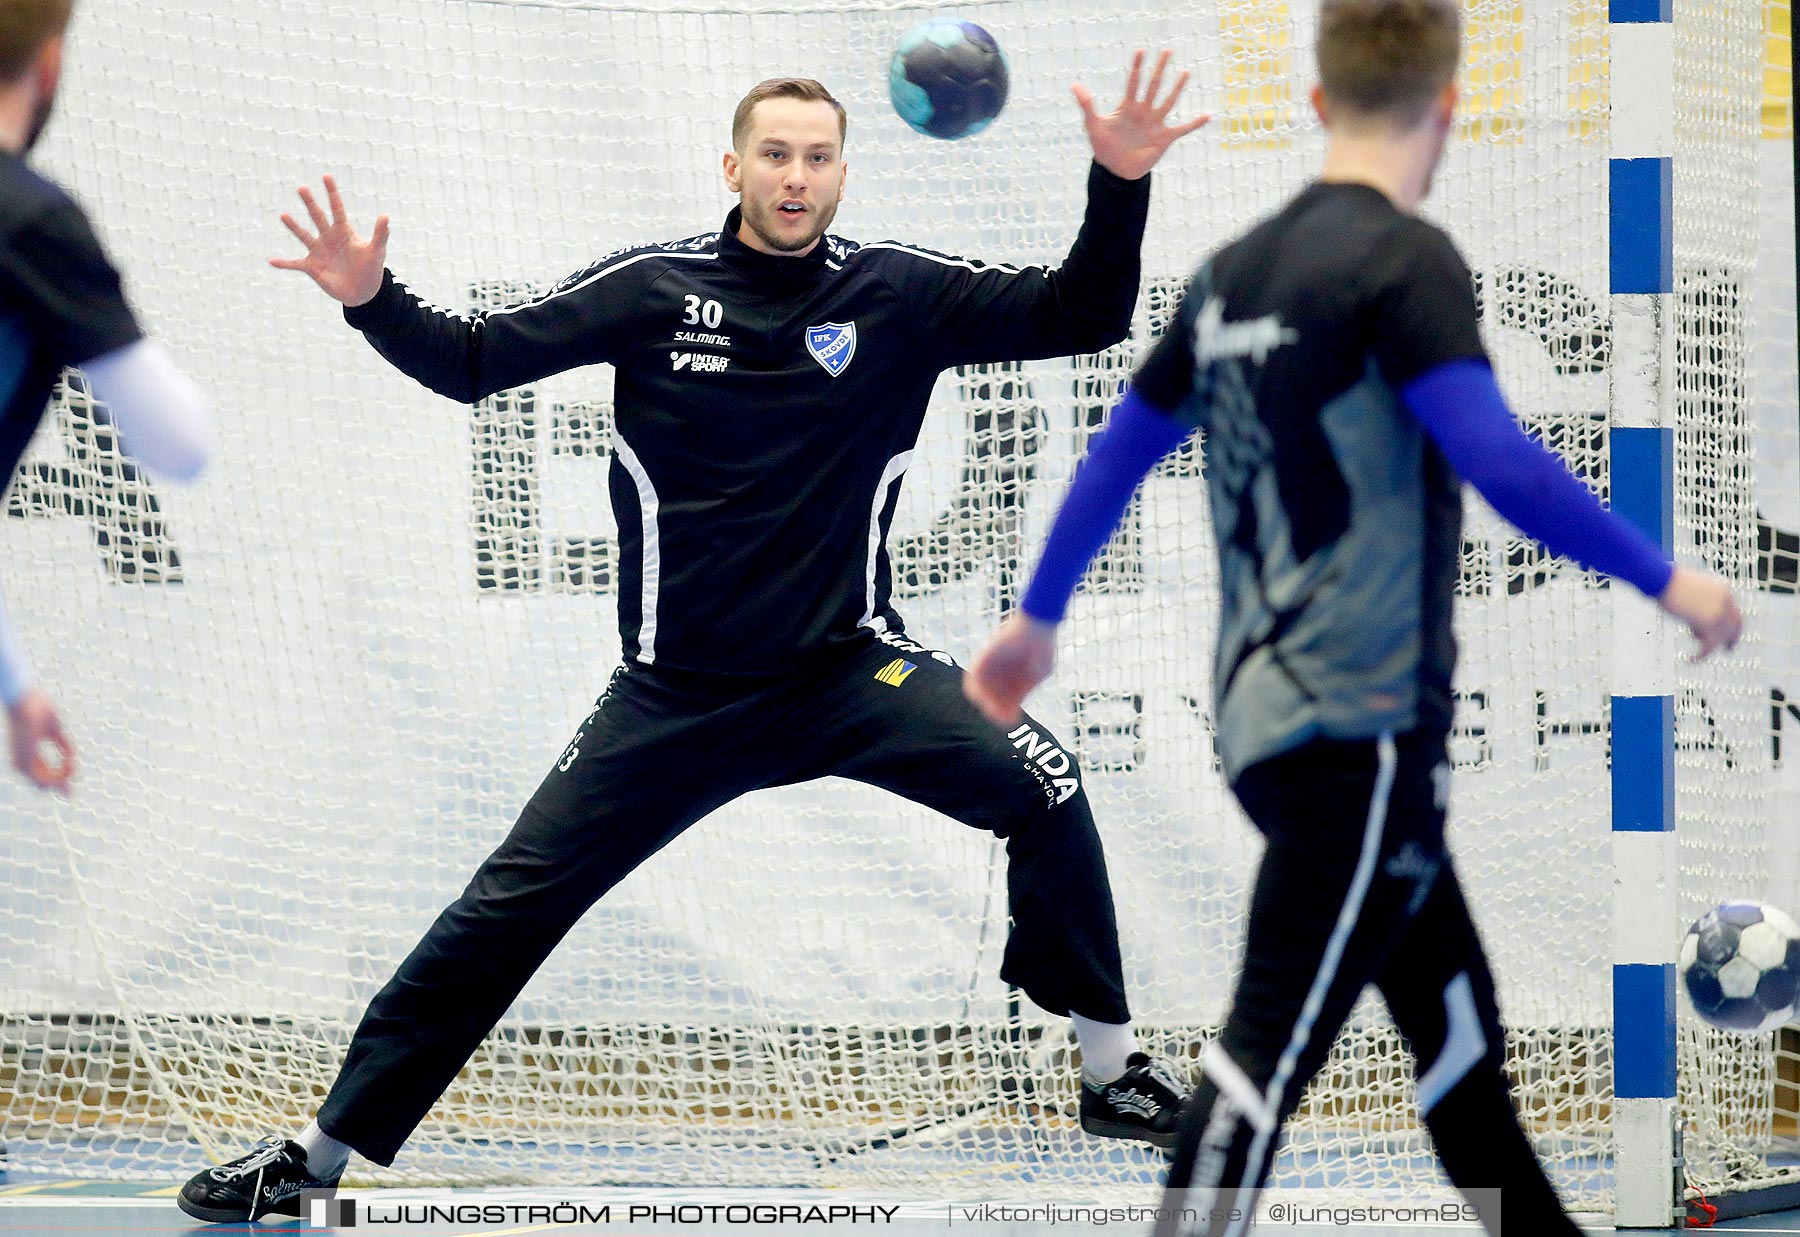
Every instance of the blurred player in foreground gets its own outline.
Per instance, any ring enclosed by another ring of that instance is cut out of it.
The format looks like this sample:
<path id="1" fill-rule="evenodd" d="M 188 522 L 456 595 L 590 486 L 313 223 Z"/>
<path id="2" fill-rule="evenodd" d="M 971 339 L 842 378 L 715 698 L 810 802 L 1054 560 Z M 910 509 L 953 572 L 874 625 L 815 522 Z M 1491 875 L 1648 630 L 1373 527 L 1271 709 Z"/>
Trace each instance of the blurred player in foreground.
<path id="1" fill-rule="evenodd" d="M 1082 1124 L 1090 1133 L 1173 1145 L 1182 1088 L 1134 1042 L 1104 855 L 1073 760 L 1050 744 L 1027 760 L 966 701 L 953 661 L 912 641 L 891 604 L 886 534 L 936 377 L 948 366 L 1096 351 L 1125 337 L 1137 291 L 1151 169 L 1174 141 L 1203 122 L 1166 123 L 1186 74 L 1159 105 L 1166 52 L 1140 95 L 1140 53 L 1118 110 L 1102 115 L 1076 87 L 1093 152 L 1085 222 L 1060 269 L 994 267 L 889 242 L 861 245 L 827 234 L 845 184 L 845 111 L 812 79 L 771 79 L 739 103 L 722 173 L 740 202 L 717 233 L 614 252 L 527 303 L 467 318 L 432 307 L 384 270 L 387 218 L 365 240 L 350 228 L 336 183 L 326 178 L 329 215 L 302 189 L 312 228 L 283 217 L 307 255 L 274 263 L 310 275 L 389 362 L 445 396 L 467 402 L 574 367 L 607 361 L 616 367 L 616 438 L 609 485 L 620 534 L 618 609 L 625 660 L 508 835 L 370 1004 L 331 1091 L 309 1128 L 193 1178 L 178 1200 L 190 1215 L 220 1222 L 297 1209 L 300 1190 L 336 1183 L 352 1149 L 386 1166 L 536 969 L 586 910 L 628 873 L 711 811 L 752 790 L 837 775 L 879 786 L 1006 839 L 1012 929 L 1000 973 L 1049 1012 L 1072 1017 L 1083 1055 Z"/>
<path id="2" fill-rule="evenodd" d="M 1375 983 L 1419 1062 L 1417 1102 L 1449 1176 L 1460 1188 L 1500 1187 L 1508 1233 L 1574 1234 L 1519 1124 L 1510 1099 L 1493 981 L 1444 840 L 1455 648 L 1450 611 L 1459 569 L 1462 477 L 1516 526 L 1556 551 L 1632 584 L 1693 630 L 1702 656 L 1737 643 L 1742 619 L 1724 582 L 1668 563 L 1656 545 L 1611 513 L 1510 415 L 1482 347 L 1470 273 L 1450 239 L 1414 213 L 1427 194 L 1452 123 L 1461 29 L 1455 0 L 1324 0 L 1313 101 L 1330 137 L 1321 178 L 1198 268 L 1174 323 L 1150 353 L 1073 482 L 1024 599 L 970 668 L 965 690 L 994 721 L 1012 725 L 1026 696 L 1052 669 L 1057 625 L 1085 565 L 1107 540 L 1141 479 L 1195 428 L 1200 429 L 1224 595 L 1214 672 L 1218 751 L 1235 795 L 1267 843 L 1251 899 L 1242 967 L 1224 1030 L 1202 1055 L 1203 1080 L 1186 1106 L 1165 1208 L 1239 1213 L 1194 1231 L 1243 1233 L 1287 1120 L 1365 985 Z"/>
<path id="3" fill-rule="evenodd" d="M 44 130 L 56 95 L 72 0 L 0 0 L 0 499 L 41 419 L 63 367 L 80 366 L 92 395 L 106 405 L 123 448 L 163 480 L 189 481 L 199 474 L 211 450 L 211 416 L 192 384 L 176 370 L 160 346 L 144 337 L 122 292 L 120 281 L 80 207 L 62 190 L 30 169 L 24 158 Z M 75 751 L 50 696 L 36 684 L 22 649 L 0 608 L 0 700 L 7 708 L 12 764 L 40 788 L 68 793 L 76 770 Z"/>

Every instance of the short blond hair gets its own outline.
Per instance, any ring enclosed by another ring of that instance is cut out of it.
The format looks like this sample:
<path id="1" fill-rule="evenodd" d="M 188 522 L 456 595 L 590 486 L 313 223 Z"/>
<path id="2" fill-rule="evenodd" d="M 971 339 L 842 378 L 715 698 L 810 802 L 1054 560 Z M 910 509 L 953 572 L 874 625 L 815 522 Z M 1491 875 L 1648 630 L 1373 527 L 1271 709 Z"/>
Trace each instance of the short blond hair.
<path id="1" fill-rule="evenodd" d="M 0 83 L 10 84 L 19 81 L 31 67 L 43 47 L 66 30 L 72 14 L 73 0 L 0 0 Z"/>
<path id="2" fill-rule="evenodd" d="M 1392 119 L 1409 125 L 1419 120 L 1446 85 L 1454 81 L 1461 55 L 1461 16 L 1455 0 L 1323 0 L 1316 51 L 1322 89 L 1328 101 L 1353 112 Z"/>
<path id="3" fill-rule="evenodd" d="M 732 143 L 735 150 L 742 150 L 749 131 L 752 113 L 757 104 L 767 99 L 790 98 L 805 101 L 828 103 L 836 112 L 839 122 L 841 146 L 847 135 L 847 111 L 822 84 L 812 79 L 787 77 L 767 79 L 754 86 L 735 107 L 732 126 Z"/>

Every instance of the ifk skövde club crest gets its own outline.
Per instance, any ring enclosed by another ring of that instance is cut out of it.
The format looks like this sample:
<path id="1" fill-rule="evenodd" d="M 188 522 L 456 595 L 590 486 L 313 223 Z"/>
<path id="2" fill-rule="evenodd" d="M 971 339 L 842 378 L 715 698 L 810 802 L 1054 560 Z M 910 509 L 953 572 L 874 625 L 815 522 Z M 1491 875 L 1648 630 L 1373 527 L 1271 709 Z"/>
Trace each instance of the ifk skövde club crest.
<path id="1" fill-rule="evenodd" d="M 815 360 L 834 378 L 842 374 L 855 354 L 857 335 L 854 322 L 846 323 L 831 323 L 809 326 L 805 332 L 806 347 Z"/>

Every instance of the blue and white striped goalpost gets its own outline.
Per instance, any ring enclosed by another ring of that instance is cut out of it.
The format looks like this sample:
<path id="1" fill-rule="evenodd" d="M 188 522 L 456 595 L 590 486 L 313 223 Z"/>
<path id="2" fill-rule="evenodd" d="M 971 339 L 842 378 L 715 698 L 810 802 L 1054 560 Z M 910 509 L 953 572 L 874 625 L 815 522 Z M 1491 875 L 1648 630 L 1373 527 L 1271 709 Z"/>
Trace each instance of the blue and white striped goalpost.
<path id="1" fill-rule="evenodd" d="M 1611 675 L 1612 809 L 1615 872 L 1613 977 L 1615 1222 L 1621 1227 L 1662 1227 L 1678 1222 L 1682 1205 L 1677 1163 L 1675 925 L 1679 918 L 1674 798 L 1674 649 L 1670 631 L 1651 602 L 1626 587 L 1614 587 Z M 1671 0 L 1610 0 L 1611 112 L 1609 270 L 1612 351 L 1609 409 L 1611 499 L 1616 510 L 1658 541 L 1666 554 L 1673 551 L 1674 275 L 1673 163 L 1675 151 L 1674 50 Z"/>

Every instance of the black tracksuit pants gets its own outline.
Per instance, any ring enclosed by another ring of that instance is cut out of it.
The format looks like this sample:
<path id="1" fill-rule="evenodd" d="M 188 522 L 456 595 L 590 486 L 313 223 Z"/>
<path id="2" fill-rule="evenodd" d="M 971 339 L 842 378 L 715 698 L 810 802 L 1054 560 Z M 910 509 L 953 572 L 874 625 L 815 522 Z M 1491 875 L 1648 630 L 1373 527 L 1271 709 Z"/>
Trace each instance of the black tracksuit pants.
<path id="1" fill-rule="evenodd" d="M 1460 1189 L 1499 1190 L 1505 1232 L 1542 1237 L 1571 1237 L 1580 1231 L 1567 1219 L 1517 1119 L 1504 1070 L 1505 1046 L 1492 977 L 1443 838 L 1449 769 L 1442 738 L 1409 733 L 1396 739 L 1310 743 L 1244 770 L 1232 788 L 1267 844 L 1251 897 L 1242 969 L 1224 1028 L 1202 1056 L 1203 1079 L 1186 1105 L 1158 1233 L 1240 1237 L 1254 1208 L 1279 1144 L 1281 1125 L 1291 1116 L 1366 984 L 1375 983 L 1417 1062 L 1418 1105 L 1447 1174 Z"/>
<path id="2" fill-rule="evenodd" d="M 370 1003 L 317 1120 L 322 1129 L 376 1163 L 387 1164 L 563 936 L 614 885 L 709 812 L 752 790 L 836 775 L 875 785 L 1006 839 L 1012 929 L 999 973 L 1047 1011 L 1115 1023 L 1129 1021 L 1113 906 L 1101 846 L 1075 763 L 1035 721 L 1010 735 L 986 722 L 961 694 L 961 669 L 908 640 L 871 638 L 802 673 L 751 683 L 633 665 L 622 667 L 505 838 Z"/>

